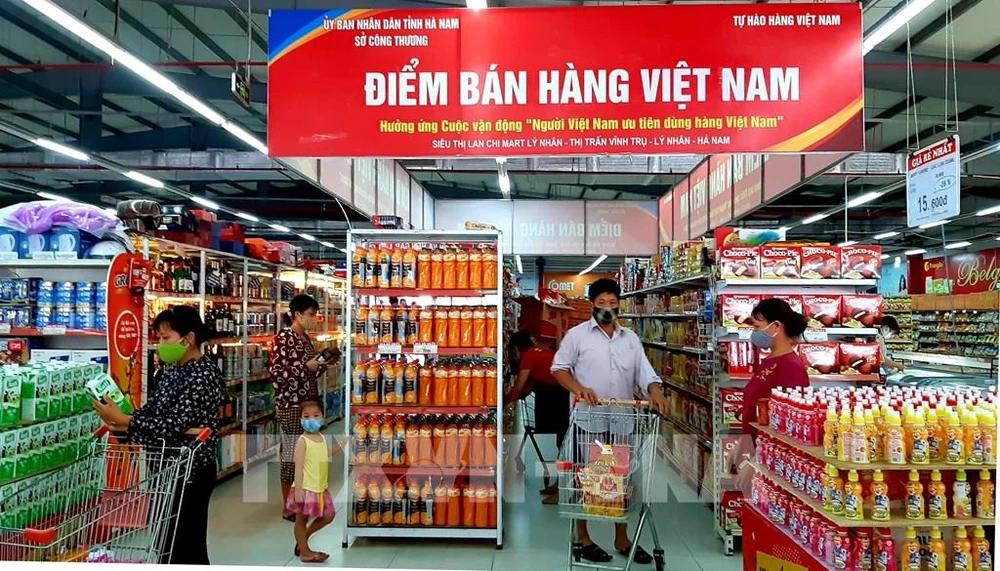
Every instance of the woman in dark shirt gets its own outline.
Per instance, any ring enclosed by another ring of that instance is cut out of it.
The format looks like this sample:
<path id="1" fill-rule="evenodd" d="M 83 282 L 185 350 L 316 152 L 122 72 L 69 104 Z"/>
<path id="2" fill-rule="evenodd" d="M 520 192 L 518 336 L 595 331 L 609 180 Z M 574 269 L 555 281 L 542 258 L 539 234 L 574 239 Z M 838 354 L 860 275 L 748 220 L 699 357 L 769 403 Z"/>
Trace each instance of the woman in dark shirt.
<path id="1" fill-rule="evenodd" d="M 167 366 L 147 403 L 130 415 L 125 414 L 115 403 L 94 401 L 94 407 L 103 421 L 116 431 L 125 431 L 130 440 L 149 447 L 177 447 L 194 445 L 193 434 L 206 427 L 211 429 L 211 437 L 195 451 L 191 476 L 184 485 L 181 503 L 177 508 L 175 523 L 176 534 L 172 552 L 161 563 L 209 565 L 207 541 L 209 503 L 216 481 L 216 455 L 220 425 L 219 411 L 225 390 L 223 375 L 214 362 L 202 354 L 200 348 L 207 336 L 207 331 L 196 309 L 188 306 L 177 306 L 159 313 L 152 326 L 159 334 L 158 356 Z"/>
<path id="2" fill-rule="evenodd" d="M 758 401 L 769 397 L 772 389 L 779 387 L 802 387 L 810 385 L 808 375 L 795 349 L 798 338 L 806 331 L 806 321 L 804 316 L 794 311 L 784 299 L 768 298 L 757 304 L 752 312 L 750 321 L 754 328 L 750 338 L 751 343 L 759 350 L 770 350 L 770 355 L 761 361 L 745 388 L 741 418 L 744 437 L 738 449 L 741 455 L 730 464 L 738 464 L 737 484 L 744 490 L 748 490 L 752 481 L 753 471 L 746 461 L 746 457 L 753 453 L 757 430 L 752 425 L 756 422 Z"/>
<path id="3" fill-rule="evenodd" d="M 299 437 L 303 434 L 300 405 L 304 402 L 320 402 L 317 378 L 324 368 L 318 359 L 308 332 L 316 327 L 316 316 L 319 306 L 316 300 L 304 293 L 292 298 L 289 304 L 289 311 L 284 314 L 285 327 L 275 336 L 270 357 L 269 374 L 274 388 L 276 412 L 282 434 L 281 445 L 281 481 L 284 507 L 287 503 L 288 497 L 295 479 L 294 451 Z M 281 515 L 284 519 L 295 522 L 295 515 L 286 511 Z"/>

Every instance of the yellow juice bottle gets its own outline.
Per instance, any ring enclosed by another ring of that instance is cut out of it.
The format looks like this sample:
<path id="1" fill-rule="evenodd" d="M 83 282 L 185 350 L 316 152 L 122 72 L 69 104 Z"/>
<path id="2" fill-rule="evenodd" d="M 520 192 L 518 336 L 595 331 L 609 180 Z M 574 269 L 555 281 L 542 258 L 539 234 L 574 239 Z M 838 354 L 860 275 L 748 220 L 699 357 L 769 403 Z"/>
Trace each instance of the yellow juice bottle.
<path id="1" fill-rule="evenodd" d="M 931 535 L 927 550 L 927 571 L 947 571 L 947 563 L 946 546 L 940 528 L 934 527 L 931 531 Z"/>
<path id="2" fill-rule="evenodd" d="M 981 408 L 978 414 L 979 418 L 979 424 L 982 431 L 983 447 L 984 465 L 997 465 L 996 445 L 997 433 L 997 421 L 994 412 L 988 409 Z"/>
<path id="3" fill-rule="evenodd" d="M 945 433 L 940 424 L 937 411 L 936 409 L 929 409 L 927 415 L 928 439 L 928 443 L 930 458 L 932 462 L 938 462 L 943 460 L 943 454 Z"/>
<path id="4" fill-rule="evenodd" d="M 925 503 L 923 493 L 923 485 L 920 481 L 919 472 L 911 469 L 906 487 L 905 506 L 905 515 L 907 519 L 914 520 L 923 520 L 925 517 Z"/>
<path id="5" fill-rule="evenodd" d="M 964 416 L 962 421 L 964 433 L 966 464 L 976 466 L 983 465 L 984 461 L 983 435 L 977 415 L 974 411 L 967 411 Z"/>
<path id="6" fill-rule="evenodd" d="M 965 470 L 957 470 L 952 492 L 953 510 L 953 517 L 957 519 L 969 519 L 973 517 L 972 492 Z"/>
<path id="7" fill-rule="evenodd" d="M 992 554 L 989 541 L 985 537 L 985 529 L 981 526 L 976 526 L 973 533 L 972 546 L 973 569 L 976 571 L 993 571 Z"/>
<path id="8" fill-rule="evenodd" d="M 904 431 L 902 425 L 902 420 L 899 412 L 890 410 L 887 421 L 888 428 L 886 440 L 886 458 L 890 464 L 902 465 L 906 463 L 906 446 L 904 438 Z"/>
<path id="9" fill-rule="evenodd" d="M 948 517 L 946 487 L 942 480 L 942 476 L 941 472 L 937 470 L 933 470 L 931 474 L 931 481 L 928 487 L 928 519 L 940 520 L 949 518 Z"/>
<path id="10" fill-rule="evenodd" d="M 921 546 L 916 536 L 916 530 L 911 527 L 906 530 L 905 540 L 901 543 L 901 548 L 900 571 L 923 571 L 923 559 L 921 553 Z"/>
<path id="11" fill-rule="evenodd" d="M 866 438 L 868 444 L 867 449 L 869 462 L 871 463 L 880 461 L 883 457 L 883 450 L 881 434 L 877 430 L 873 411 L 867 408 L 864 412 L 864 430 Z"/>
<path id="12" fill-rule="evenodd" d="M 965 448 L 964 431 L 961 425 L 960 418 L 956 411 L 949 411 L 948 425 L 946 436 L 946 460 L 949 465 L 965 465 Z"/>
<path id="13" fill-rule="evenodd" d="M 851 462 L 855 463 L 864 464 L 870 463 L 869 451 L 869 442 L 866 427 L 864 413 L 860 406 L 856 406 L 854 411 L 853 420 L 853 426 L 851 434 L 852 449 Z"/>
<path id="14" fill-rule="evenodd" d="M 952 565 L 952 571 L 973 571 L 972 564 L 972 548 L 966 527 L 958 527 L 955 533 L 955 537 L 953 542 Z"/>
<path id="15" fill-rule="evenodd" d="M 848 481 L 845 486 L 844 495 L 844 517 L 851 520 L 860 521 L 864 519 L 863 494 L 863 488 L 860 482 L 859 475 L 856 470 L 850 470 L 848 476 Z"/>
<path id="16" fill-rule="evenodd" d="M 871 519 L 875 521 L 889 521 L 891 517 L 890 512 L 890 507 L 889 488 L 885 481 L 884 476 L 881 470 L 875 470 L 873 476 L 873 482 L 871 486 L 872 506 Z"/>
<path id="17" fill-rule="evenodd" d="M 989 470 L 981 470 L 979 480 L 976 485 L 976 490 L 975 507 L 976 517 L 981 518 L 991 519 L 995 518 L 995 485 L 991 480 L 991 476 Z"/>
<path id="18" fill-rule="evenodd" d="M 852 437 L 853 426 L 850 411 L 846 406 L 841 413 L 838 426 L 838 460 L 843 461 L 850 461 L 853 452 Z"/>
<path id="19" fill-rule="evenodd" d="M 831 511 L 835 515 L 844 515 L 845 511 L 845 485 L 844 480 L 840 477 L 838 469 L 831 465 L 827 465 L 827 470 Z"/>
<path id="20" fill-rule="evenodd" d="M 918 465 L 927 465 L 930 461 L 930 456 L 928 438 L 928 430 L 925 422 L 923 410 L 919 410 L 914 412 L 911 425 L 911 446 L 910 463 Z"/>
<path id="21" fill-rule="evenodd" d="M 823 442 L 824 448 L 824 456 L 827 458 L 837 458 L 839 453 L 839 426 L 838 419 L 835 408 L 831 405 L 827 411 L 826 421 L 824 424 L 824 438 Z"/>

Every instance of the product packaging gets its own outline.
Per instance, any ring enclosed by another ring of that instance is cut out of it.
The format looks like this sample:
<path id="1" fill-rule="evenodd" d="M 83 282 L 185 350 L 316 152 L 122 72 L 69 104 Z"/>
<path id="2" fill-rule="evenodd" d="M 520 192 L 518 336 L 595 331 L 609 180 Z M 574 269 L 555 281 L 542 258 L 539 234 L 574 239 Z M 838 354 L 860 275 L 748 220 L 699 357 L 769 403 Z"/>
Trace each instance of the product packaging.
<path id="1" fill-rule="evenodd" d="M 839 356 L 839 344 L 835 343 L 800 343 L 798 346 L 800 358 L 807 369 L 807 374 L 838 374 L 839 366 L 840 361 Z"/>
<path id="2" fill-rule="evenodd" d="M 802 297 L 804 314 L 809 328 L 825 328 L 838 326 L 841 322 L 841 295 L 803 295 Z"/>
<path id="3" fill-rule="evenodd" d="M 744 394 L 743 389 L 739 388 L 720 388 L 722 405 L 723 419 L 724 424 L 736 426 L 740 425 L 741 421 L 741 414 L 743 406 Z"/>
<path id="4" fill-rule="evenodd" d="M 841 248 L 841 265 L 842 277 L 846 279 L 876 279 L 881 278 L 882 268 L 881 254 L 882 250 L 880 246 L 853 246 Z"/>
<path id="5" fill-rule="evenodd" d="M 803 245 L 801 249 L 801 277 L 807 279 L 839 279 L 841 275 L 841 250 L 838 246 L 822 245 Z"/>
<path id="6" fill-rule="evenodd" d="M 846 375 L 870 375 L 879 373 L 880 361 L 879 345 L 875 343 L 841 343 L 839 348 L 840 352 L 840 373 Z"/>
<path id="7" fill-rule="evenodd" d="M 793 294 L 776 294 L 769 297 L 772 297 L 786 301 L 792 310 L 799 314 L 803 314 L 803 300 L 801 295 Z"/>
<path id="8" fill-rule="evenodd" d="M 767 244 L 760 248 L 760 272 L 762 278 L 778 279 L 800 278 L 801 250 L 798 246 L 776 245 Z"/>
<path id="9" fill-rule="evenodd" d="M 726 347 L 727 364 L 726 371 L 730 374 L 749 374 L 753 373 L 755 364 L 753 347 L 750 342 L 725 342 Z"/>
<path id="10" fill-rule="evenodd" d="M 11 427 L 15 426 L 21 422 L 21 381 L 19 376 L 15 375 L 6 375 L 0 378 L 0 427 Z"/>
<path id="11" fill-rule="evenodd" d="M 722 313 L 722 325 L 727 328 L 748 327 L 753 308 L 760 302 L 762 296 L 753 294 L 724 294 L 720 296 L 720 305 Z"/>
<path id="12" fill-rule="evenodd" d="M 843 326 L 849 328 L 873 328 L 881 324 L 883 315 L 883 300 L 881 295 L 843 295 L 842 300 L 842 306 L 841 313 Z"/>
<path id="13" fill-rule="evenodd" d="M 757 278 L 760 274 L 760 247 L 732 246 L 722 247 L 719 254 L 721 279 Z"/>
<path id="14" fill-rule="evenodd" d="M 130 402 L 121 391 L 117 384 L 109 375 L 102 373 L 93 378 L 87 382 L 87 388 L 95 399 L 100 400 L 104 399 L 116 403 L 122 410 L 126 414 L 130 414 L 134 411 Z"/>

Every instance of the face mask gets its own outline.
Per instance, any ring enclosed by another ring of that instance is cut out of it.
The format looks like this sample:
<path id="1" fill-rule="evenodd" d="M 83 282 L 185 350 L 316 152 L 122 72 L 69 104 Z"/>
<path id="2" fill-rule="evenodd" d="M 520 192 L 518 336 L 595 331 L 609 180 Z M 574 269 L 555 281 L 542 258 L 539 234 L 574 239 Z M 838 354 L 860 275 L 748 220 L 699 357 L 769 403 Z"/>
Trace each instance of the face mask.
<path id="1" fill-rule="evenodd" d="M 175 364 L 181 361 L 186 353 L 188 348 L 183 342 L 174 342 L 172 343 L 160 343 L 157 348 L 159 357 L 164 363 L 171 364 Z"/>
<path id="2" fill-rule="evenodd" d="M 322 429 L 323 425 L 323 419 L 308 418 L 310 419 L 301 419 L 301 425 L 304 431 L 308 433 L 317 433 Z"/>
<path id="3" fill-rule="evenodd" d="M 755 330 L 751 333 L 750 342 L 757 347 L 763 349 L 770 349 L 772 345 L 774 337 L 766 332 L 766 328 L 759 330 Z"/>
<path id="4" fill-rule="evenodd" d="M 892 338 L 894 334 L 891 330 L 887 329 L 883 329 L 882 332 L 883 338 L 888 339 Z"/>
<path id="5" fill-rule="evenodd" d="M 315 326 L 316 322 L 316 317 L 303 315 L 299 319 L 300 325 L 306 330 L 313 330 Z"/>
<path id="6" fill-rule="evenodd" d="M 616 320 L 618 313 L 618 308 L 599 308 L 595 307 L 592 312 L 593 316 L 598 323 L 602 325 L 610 325 Z"/>

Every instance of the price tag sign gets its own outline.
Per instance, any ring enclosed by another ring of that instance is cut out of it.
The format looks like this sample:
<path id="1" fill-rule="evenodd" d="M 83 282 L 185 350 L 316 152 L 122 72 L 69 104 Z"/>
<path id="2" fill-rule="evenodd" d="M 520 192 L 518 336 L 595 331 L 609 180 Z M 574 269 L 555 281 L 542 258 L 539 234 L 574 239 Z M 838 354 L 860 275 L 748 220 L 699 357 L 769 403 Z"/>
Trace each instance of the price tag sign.
<path id="1" fill-rule="evenodd" d="M 398 354 L 402 353 L 402 348 L 401 344 L 397 343 L 393 343 L 389 344 L 379 344 L 377 348 L 377 352 L 381 354 Z"/>
<path id="2" fill-rule="evenodd" d="M 438 354 L 438 346 L 434 343 L 417 343 L 413 345 L 413 354 Z"/>
<path id="3" fill-rule="evenodd" d="M 67 330 L 66 326 L 60 325 L 50 325 L 42 328 L 42 335 L 65 335 Z"/>
<path id="4" fill-rule="evenodd" d="M 737 329 L 738 338 L 742 340 L 749 340 L 752 334 L 753 330 L 754 329 L 742 327 Z"/>
<path id="5" fill-rule="evenodd" d="M 11 327 L 10 323 L 0 323 L 0 335 L 10 334 L 11 330 Z"/>
<path id="6" fill-rule="evenodd" d="M 55 261 L 55 253 L 50 251 L 36 251 L 31 254 L 31 258 L 36 260 Z"/>
<path id="7" fill-rule="evenodd" d="M 822 328 L 809 328 L 804 332 L 803 337 L 806 342 L 825 342 L 829 340 L 829 336 L 827 330 Z"/>
<path id="8" fill-rule="evenodd" d="M 959 214 L 959 189 L 961 169 L 960 158 L 960 147 L 958 135 L 954 135 L 908 155 L 906 179 L 907 185 L 907 223 L 910 228 L 948 219 Z"/>

